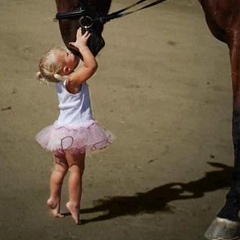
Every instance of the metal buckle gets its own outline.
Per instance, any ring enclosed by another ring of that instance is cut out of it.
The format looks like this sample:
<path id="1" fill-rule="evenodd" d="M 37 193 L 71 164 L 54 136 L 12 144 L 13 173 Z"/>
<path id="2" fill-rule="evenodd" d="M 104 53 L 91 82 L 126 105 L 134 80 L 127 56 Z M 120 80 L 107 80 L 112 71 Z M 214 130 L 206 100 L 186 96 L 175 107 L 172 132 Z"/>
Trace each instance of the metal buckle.
<path id="1" fill-rule="evenodd" d="M 87 16 L 82 16 L 79 20 L 80 26 L 83 28 L 87 30 L 88 29 L 92 27 L 93 23 L 93 19 L 91 17 Z"/>

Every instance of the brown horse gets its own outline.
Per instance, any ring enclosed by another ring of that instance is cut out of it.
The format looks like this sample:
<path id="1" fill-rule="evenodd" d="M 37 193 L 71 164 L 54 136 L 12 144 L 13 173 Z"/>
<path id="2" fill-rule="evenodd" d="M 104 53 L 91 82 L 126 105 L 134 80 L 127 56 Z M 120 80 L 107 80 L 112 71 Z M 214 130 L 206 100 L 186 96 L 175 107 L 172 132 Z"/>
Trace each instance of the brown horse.
<path id="1" fill-rule="evenodd" d="M 240 219 L 238 215 L 240 208 L 240 0 L 199 0 L 206 17 L 206 21 L 212 34 L 219 40 L 227 44 L 230 54 L 233 95 L 232 135 L 234 150 L 234 168 L 231 188 L 226 197 L 226 202 L 205 234 L 205 237 L 212 239 L 240 239 Z M 95 56 L 104 47 L 104 41 L 101 35 L 105 23 L 114 18 L 123 16 L 121 10 L 107 16 L 111 4 L 111 0 L 55 0 L 58 14 L 55 16 L 59 20 L 59 24 L 63 40 L 67 47 L 70 41 L 74 41 L 76 32 L 80 25 L 92 32 L 92 34 L 88 45 Z M 152 4 L 148 4 L 152 6 L 167 0 L 157 0 Z M 142 0 L 133 5 L 146 1 Z M 80 55 L 77 51 L 74 53 Z M 125 8 L 123 11 L 129 9 Z M 74 52 L 71 48 L 70 50 Z"/>

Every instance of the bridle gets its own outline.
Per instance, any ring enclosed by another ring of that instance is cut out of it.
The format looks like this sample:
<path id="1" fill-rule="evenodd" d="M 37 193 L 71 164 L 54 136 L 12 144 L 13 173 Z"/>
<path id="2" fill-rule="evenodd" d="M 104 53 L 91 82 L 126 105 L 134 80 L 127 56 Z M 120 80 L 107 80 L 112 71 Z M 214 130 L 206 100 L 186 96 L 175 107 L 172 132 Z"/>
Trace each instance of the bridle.
<path id="1" fill-rule="evenodd" d="M 104 15 L 106 16 L 100 16 L 97 12 L 94 17 L 92 17 L 88 8 L 87 1 L 85 0 L 78 0 L 79 4 L 79 9 L 75 11 L 63 13 L 57 13 L 55 17 L 56 20 L 69 19 L 76 20 L 74 19 L 79 19 L 79 23 L 82 28 L 88 29 L 92 27 L 95 22 L 99 22 L 103 24 L 112 20 L 118 18 L 134 13 L 138 11 L 152 7 L 160 3 L 167 1 L 168 0 L 157 0 L 144 6 L 132 11 L 124 12 L 129 9 L 134 7 L 146 1 L 147 0 L 141 0 L 129 6 L 114 12 L 110 14 Z"/>

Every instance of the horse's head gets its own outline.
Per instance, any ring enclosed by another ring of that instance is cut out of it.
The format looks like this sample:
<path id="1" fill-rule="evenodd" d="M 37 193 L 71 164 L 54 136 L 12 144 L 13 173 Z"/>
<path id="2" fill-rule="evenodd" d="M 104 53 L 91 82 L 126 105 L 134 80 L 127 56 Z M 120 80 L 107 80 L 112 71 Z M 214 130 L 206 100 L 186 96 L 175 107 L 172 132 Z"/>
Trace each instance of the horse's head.
<path id="1" fill-rule="evenodd" d="M 88 45 L 93 54 L 96 56 L 100 50 L 104 47 L 105 43 L 103 37 L 102 38 L 103 24 L 99 21 L 92 21 L 99 16 L 103 16 L 107 14 L 110 8 L 111 0 L 66 0 L 55 0 L 56 2 L 57 10 L 58 14 L 75 12 L 80 10 L 83 6 L 86 13 L 84 16 L 71 17 L 71 19 L 59 19 L 59 25 L 60 29 L 62 38 L 67 48 L 71 51 L 76 55 L 81 57 L 80 53 L 74 49 L 70 48 L 69 42 L 74 42 L 76 38 L 76 32 L 79 27 L 84 26 L 87 30 L 91 32 L 91 36 L 88 42 Z"/>

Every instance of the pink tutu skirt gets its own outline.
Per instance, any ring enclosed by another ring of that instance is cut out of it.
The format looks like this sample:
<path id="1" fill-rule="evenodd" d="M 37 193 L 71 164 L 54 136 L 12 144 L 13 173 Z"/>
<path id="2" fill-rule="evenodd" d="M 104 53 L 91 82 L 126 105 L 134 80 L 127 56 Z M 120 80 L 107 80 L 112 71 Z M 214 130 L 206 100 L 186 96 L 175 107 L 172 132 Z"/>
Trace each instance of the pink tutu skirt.
<path id="1" fill-rule="evenodd" d="M 89 154 L 106 148 L 111 145 L 111 144 L 115 138 L 113 134 L 109 131 L 102 128 L 97 122 L 93 121 L 89 125 L 83 126 L 73 127 L 63 126 L 59 126 L 56 124 L 51 125 L 45 128 L 36 135 L 36 140 L 44 149 L 53 153 L 57 156 L 62 156 L 66 153 L 76 154 L 83 153 Z"/>

